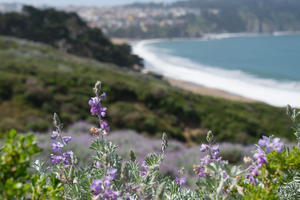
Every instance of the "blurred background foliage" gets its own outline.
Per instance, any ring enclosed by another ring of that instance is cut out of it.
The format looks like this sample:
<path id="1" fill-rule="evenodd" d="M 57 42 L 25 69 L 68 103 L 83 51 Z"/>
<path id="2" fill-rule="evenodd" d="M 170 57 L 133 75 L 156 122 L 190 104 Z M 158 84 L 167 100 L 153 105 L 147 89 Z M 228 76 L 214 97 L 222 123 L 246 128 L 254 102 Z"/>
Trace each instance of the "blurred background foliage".
<path id="1" fill-rule="evenodd" d="M 260 136 L 273 134 L 282 137 L 291 138 L 289 131 L 289 122 L 285 114 L 285 109 L 274 107 L 261 103 L 247 103 L 235 102 L 212 97 L 198 95 L 171 86 L 165 81 L 155 76 L 147 75 L 124 68 L 120 68 L 112 64 L 99 62 L 95 60 L 82 58 L 67 54 L 43 44 L 5 37 L 0 37 L 0 130 L 4 131 L 13 128 L 23 132 L 31 131 L 47 131 L 51 126 L 51 117 L 53 112 L 57 112 L 67 126 L 79 120 L 85 120 L 92 123 L 96 123 L 95 119 L 90 116 L 88 102 L 93 93 L 91 89 L 97 80 L 101 80 L 103 84 L 103 90 L 109 95 L 105 105 L 109 107 L 108 120 L 113 130 L 120 129 L 133 129 L 140 133 L 155 137 L 159 137 L 164 130 L 170 137 L 191 144 L 203 142 L 208 129 L 213 130 L 218 141 L 249 143 L 256 141 Z"/>
<path id="2" fill-rule="evenodd" d="M 54 9 L 40 9 L 29 6 L 24 6 L 22 13 L 11 12 L 13 13 L 0 13 L 0 34 L 10 36 L 46 43 L 63 51 L 77 55 L 96 59 L 100 61 L 114 63 L 121 67 L 134 68 L 139 68 L 143 66 L 142 59 L 135 55 L 131 55 L 131 47 L 126 44 L 115 45 L 108 38 L 103 35 L 101 29 L 95 28 L 91 28 L 75 13 L 69 13 L 62 11 L 58 11 Z"/>

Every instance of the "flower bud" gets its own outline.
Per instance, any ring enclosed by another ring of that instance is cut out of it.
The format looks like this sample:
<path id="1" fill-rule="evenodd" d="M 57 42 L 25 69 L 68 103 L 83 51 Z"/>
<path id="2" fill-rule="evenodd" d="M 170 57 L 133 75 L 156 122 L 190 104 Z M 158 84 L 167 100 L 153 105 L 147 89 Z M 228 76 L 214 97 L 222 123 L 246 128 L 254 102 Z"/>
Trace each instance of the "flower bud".
<path id="1" fill-rule="evenodd" d="M 101 129 L 100 129 L 93 127 L 90 129 L 90 133 L 93 135 L 95 135 L 99 136 L 101 133 Z"/>
<path id="2" fill-rule="evenodd" d="M 162 153 L 165 154 L 165 152 L 168 146 L 168 141 L 167 134 L 164 132 L 162 136 Z"/>
<path id="3" fill-rule="evenodd" d="M 95 85 L 93 91 L 94 89 L 94 93 L 97 95 L 95 96 L 99 96 L 99 94 L 101 90 L 101 82 L 99 81 L 97 81 Z"/>
<path id="4" fill-rule="evenodd" d="M 61 129 L 63 128 L 63 125 L 60 120 L 59 116 L 55 113 L 54 114 L 53 119 L 53 123 L 56 128 Z"/>
<path id="5" fill-rule="evenodd" d="M 246 156 L 243 158 L 244 163 L 248 163 L 251 162 L 251 158 Z"/>

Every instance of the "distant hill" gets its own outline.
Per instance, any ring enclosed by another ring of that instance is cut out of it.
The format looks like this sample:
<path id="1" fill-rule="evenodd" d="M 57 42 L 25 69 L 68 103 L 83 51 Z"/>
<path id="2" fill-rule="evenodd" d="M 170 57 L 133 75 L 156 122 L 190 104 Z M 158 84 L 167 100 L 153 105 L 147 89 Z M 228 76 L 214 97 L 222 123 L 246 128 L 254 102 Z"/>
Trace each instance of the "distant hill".
<path id="1" fill-rule="evenodd" d="M 126 8 L 136 8 L 143 12 L 149 12 L 146 10 L 156 10 L 162 14 L 157 17 L 155 15 L 149 19 L 137 18 L 131 26 L 124 25 L 124 27 L 106 27 L 107 31 L 107 35 L 114 37 L 137 38 L 163 38 L 186 37 L 200 37 L 204 34 L 209 33 L 222 33 L 227 32 L 232 33 L 241 32 L 264 33 L 270 33 L 278 31 L 300 31 L 300 0 L 186 0 L 169 4 L 155 3 L 137 3 L 126 6 Z M 189 9 L 198 10 L 200 14 L 193 14 L 191 13 L 176 17 L 167 15 L 165 17 L 163 10 L 173 9 L 171 8 L 179 8 L 188 11 Z M 168 20 L 173 23 L 168 25 Z"/>
<path id="2" fill-rule="evenodd" d="M 273 135 L 290 138 L 294 138 L 289 127 L 289 120 L 285 113 L 285 109 L 273 107 L 262 103 L 243 103 L 205 96 L 197 95 L 171 86 L 165 81 L 124 68 L 120 68 L 112 64 L 103 63 L 92 59 L 88 59 L 61 52 L 50 46 L 18 39 L 4 37 L 0 37 L 0 132 L 13 128 L 23 132 L 31 130 L 36 131 L 45 131 L 52 127 L 52 114 L 57 111 L 66 126 L 81 120 L 97 123 L 96 118 L 90 115 L 88 101 L 93 94 L 92 88 L 96 80 L 102 80 L 103 90 L 107 93 L 108 97 L 104 103 L 108 108 L 108 120 L 113 130 L 120 129 L 132 129 L 138 132 L 158 137 L 164 131 L 168 133 L 169 137 L 189 143 L 199 143 L 204 141 L 208 130 L 213 130 L 218 141 L 226 141 L 246 143 L 254 143 L 262 135 Z"/>
<path id="3" fill-rule="evenodd" d="M 132 68 L 136 66 L 143 66 L 142 60 L 137 56 L 131 54 L 131 48 L 128 44 L 117 45 L 113 44 L 107 37 L 105 37 L 100 29 L 88 27 L 86 23 L 78 17 L 78 15 L 74 13 L 68 13 L 61 11 L 57 11 L 53 9 L 46 9 L 42 10 L 29 6 L 24 6 L 21 13 L 10 13 L 0 14 L 0 34 L 37 41 L 49 44 L 66 52 L 85 57 L 96 59 L 100 61 L 114 63 L 121 67 L 127 67 Z"/>
<path id="4" fill-rule="evenodd" d="M 198 8 L 202 10 L 202 17 L 205 21 L 207 31 L 224 32 L 224 31 L 231 32 L 248 32 L 269 33 L 275 31 L 289 31 L 300 30 L 300 0 L 189 0 L 187 1 L 180 1 L 172 5 L 177 6 L 191 8 Z"/>

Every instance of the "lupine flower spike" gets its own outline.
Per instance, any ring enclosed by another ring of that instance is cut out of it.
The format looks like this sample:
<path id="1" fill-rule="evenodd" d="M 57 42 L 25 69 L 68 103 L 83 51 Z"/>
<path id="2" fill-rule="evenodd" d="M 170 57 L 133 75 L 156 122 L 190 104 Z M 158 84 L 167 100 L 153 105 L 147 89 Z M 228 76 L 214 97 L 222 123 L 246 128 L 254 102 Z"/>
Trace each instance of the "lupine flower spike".
<path id="1" fill-rule="evenodd" d="M 91 98 L 88 102 L 91 108 L 90 109 L 91 114 L 98 117 L 100 127 L 98 128 L 94 128 L 96 127 L 91 128 L 90 131 L 91 134 L 99 136 L 100 135 L 106 135 L 109 133 L 110 129 L 110 128 L 107 122 L 101 118 L 107 117 L 106 116 L 107 109 L 106 107 L 102 107 L 102 101 L 106 99 L 106 93 L 102 93 L 100 96 L 101 88 L 101 82 L 99 81 L 97 81 L 93 89 L 96 96 Z"/>
<path id="2" fill-rule="evenodd" d="M 253 156 L 254 160 L 255 159 L 248 169 L 249 169 L 249 173 L 246 176 L 246 178 L 252 182 L 256 183 L 257 182 L 256 178 L 259 174 L 260 170 L 263 166 L 263 165 L 267 165 L 267 154 L 268 154 L 273 151 L 275 151 L 279 153 L 283 151 L 284 144 L 281 142 L 279 138 L 275 138 L 264 136 L 258 142 L 258 146 L 256 151 Z"/>
<path id="3" fill-rule="evenodd" d="M 63 127 L 63 125 L 60 120 L 59 116 L 55 113 L 54 114 L 53 119 L 53 123 L 56 128 L 56 130 L 52 132 L 51 136 L 49 137 L 54 141 L 52 145 L 52 150 L 53 154 L 51 154 L 51 162 L 54 166 L 55 165 L 62 163 L 65 165 L 69 165 L 73 162 L 71 160 L 73 157 L 73 153 L 74 152 L 70 151 L 63 152 L 63 148 L 68 145 L 72 138 L 71 136 L 62 136 L 61 131 Z"/>

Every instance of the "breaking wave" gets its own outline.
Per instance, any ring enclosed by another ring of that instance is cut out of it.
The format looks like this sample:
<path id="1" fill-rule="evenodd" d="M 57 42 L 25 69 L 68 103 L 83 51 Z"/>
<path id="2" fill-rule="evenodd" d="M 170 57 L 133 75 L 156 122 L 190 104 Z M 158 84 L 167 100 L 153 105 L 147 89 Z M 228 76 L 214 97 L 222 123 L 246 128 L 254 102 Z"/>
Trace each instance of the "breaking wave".
<path id="1" fill-rule="evenodd" d="M 186 81 L 212 88 L 220 89 L 234 94 L 254 99 L 276 106 L 285 106 L 289 104 L 296 107 L 300 107 L 300 82 L 296 81 L 280 81 L 272 79 L 267 79 L 258 77 L 239 70 L 227 70 L 220 68 L 217 66 L 207 66 L 196 63 L 188 59 L 170 55 L 167 51 L 163 51 L 152 46 L 153 43 L 162 41 L 164 40 L 145 40 L 133 44 L 133 52 L 145 60 L 146 69 L 150 70 L 157 73 L 170 78 Z M 246 36 L 245 34 L 227 34 L 217 35 L 208 35 L 204 40 L 209 39 L 222 39 L 222 38 Z M 247 34 L 250 36 L 255 36 L 255 34 Z"/>

